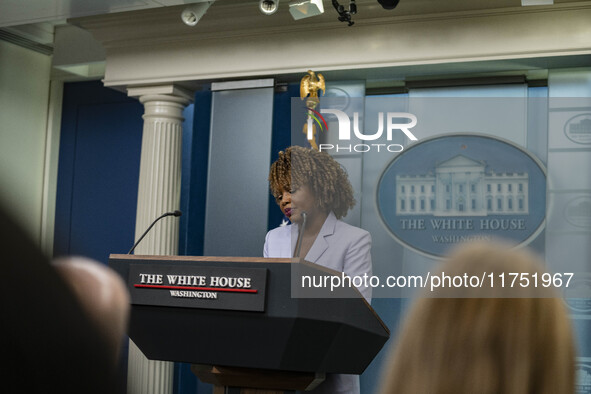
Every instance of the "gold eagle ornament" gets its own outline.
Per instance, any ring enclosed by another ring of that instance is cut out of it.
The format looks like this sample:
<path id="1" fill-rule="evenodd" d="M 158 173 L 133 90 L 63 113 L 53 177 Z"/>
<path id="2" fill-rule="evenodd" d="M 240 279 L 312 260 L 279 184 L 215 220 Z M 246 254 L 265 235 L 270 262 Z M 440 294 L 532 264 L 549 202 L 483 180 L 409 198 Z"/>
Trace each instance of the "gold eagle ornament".
<path id="1" fill-rule="evenodd" d="M 325 80 L 323 75 L 319 73 L 317 75 L 313 70 L 308 70 L 308 74 L 301 79 L 300 88 L 300 96 L 301 100 L 306 99 L 306 108 L 313 110 L 319 103 L 318 93 L 320 90 L 323 95 L 325 91 Z M 316 127 L 311 120 L 310 111 L 308 111 L 308 120 L 303 129 L 303 133 L 307 135 L 307 139 L 313 149 L 318 150 L 318 147 L 316 141 Z M 311 125 L 311 137 L 308 129 Z"/>
<path id="2" fill-rule="evenodd" d="M 321 90 L 323 95 L 325 91 L 325 80 L 322 74 L 318 73 L 317 75 L 313 70 L 308 70 L 308 75 L 304 76 L 301 80 L 300 87 L 300 96 L 303 101 L 308 95 L 312 98 L 318 97 L 318 91 Z"/>

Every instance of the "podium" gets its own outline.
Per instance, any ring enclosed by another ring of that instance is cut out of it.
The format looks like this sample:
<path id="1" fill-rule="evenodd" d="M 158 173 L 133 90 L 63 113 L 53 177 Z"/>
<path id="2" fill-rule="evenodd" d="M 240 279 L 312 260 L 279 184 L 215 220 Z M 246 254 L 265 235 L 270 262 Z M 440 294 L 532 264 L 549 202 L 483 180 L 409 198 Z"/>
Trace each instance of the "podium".
<path id="1" fill-rule="evenodd" d="M 221 387 L 239 387 L 226 392 L 260 393 L 264 392 L 275 393 L 287 390 L 309 390 L 320 384 L 326 373 L 362 374 L 389 338 L 389 330 L 356 288 L 345 280 L 343 274 L 302 260 L 275 258 L 178 256 L 148 256 L 111 254 L 109 264 L 127 283 L 132 303 L 128 335 L 148 359 L 189 363 L 193 372 L 204 382 L 214 384 L 218 393 Z"/>

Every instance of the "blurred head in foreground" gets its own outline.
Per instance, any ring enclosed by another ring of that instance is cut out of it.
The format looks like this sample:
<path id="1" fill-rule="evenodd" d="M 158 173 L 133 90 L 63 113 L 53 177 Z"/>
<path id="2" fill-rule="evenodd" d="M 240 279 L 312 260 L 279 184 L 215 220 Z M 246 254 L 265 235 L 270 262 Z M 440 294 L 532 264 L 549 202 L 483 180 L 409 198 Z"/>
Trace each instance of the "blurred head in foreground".
<path id="1" fill-rule="evenodd" d="M 484 290 L 465 290 L 461 293 L 442 288 L 418 298 L 408 313 L 383 374 L 381 393 L 418 393 L 441 394 L 493 393 L 514 394 L 573 393 L 575 378 L 575 350 L 572 330 L 563 301 L 555 291 L 541 286 L 540 278 L 545 272 L 542 263 L 528 251 L 510 249 L 502 244 L 475 243 L 458 248 L 441 266 L 439 272 L 448 275 L 487 275 L 492 274 L 495 281 L 491 287 L 490 279 L 484 282 Z M 510 291 L 502 290 L 499 276 L 505 273 L 505 287 L 512 278 L 508 273 L 523 273 L 530 278 L 537 273 L 538 285 L 518 286 Z"/>
<path id="2" fill-rule="evenodd" d="M 71 288 L 87 315 L 107 341 L 105 346 L 116 361 L 122 346 L 127 327 L 130 310 L 130 298 L 125 284 L 121 277 L 112 269 L 101 263 L 88 258 L 74 256 L 72 257 L 63 257 L 53 260 L 53 266 Z"/>

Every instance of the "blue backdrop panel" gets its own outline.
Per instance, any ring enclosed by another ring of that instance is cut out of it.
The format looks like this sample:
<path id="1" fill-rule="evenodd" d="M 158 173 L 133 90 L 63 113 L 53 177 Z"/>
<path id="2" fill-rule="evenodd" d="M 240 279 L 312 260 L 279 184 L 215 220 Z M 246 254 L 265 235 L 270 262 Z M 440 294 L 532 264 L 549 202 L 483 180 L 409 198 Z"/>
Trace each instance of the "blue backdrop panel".
<path id="1" fill-rule="evenodd" d="M 100 81 L 64 84 L 64 92 L 57 189 L 54 252 L 54 256 L 83 255 L 107 264 L 109 253 L 126 253 L 133 244 L 134 240 L 141 143 L 143 124 L 143 107 L 137 100 L 129 98 L 125 94 L 104 87 Z M 120 367 L 118 371 L 119 386 L 123 393 L 126 384 L 127 366 L 127 342 L 120 353 Z"/>
<path id="2" fill-rule="evenodd" d="M 134 240 L 142 128 L 143 107 L 138 101 L 116 91 L 104 88 L 100 82 L 65 84 L 57 193 L 54 255 L 84 255 L 106 263 L 110 253 L 126 253 L 133 244 Z"/>

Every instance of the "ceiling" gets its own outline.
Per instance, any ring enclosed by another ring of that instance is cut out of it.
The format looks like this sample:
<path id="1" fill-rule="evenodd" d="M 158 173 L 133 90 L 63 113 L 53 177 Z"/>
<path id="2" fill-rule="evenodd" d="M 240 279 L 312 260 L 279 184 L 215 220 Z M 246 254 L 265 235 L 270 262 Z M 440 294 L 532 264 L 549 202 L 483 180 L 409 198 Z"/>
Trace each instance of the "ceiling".
<path id="1" fill-rule="evenodd" d="M 0 28 L 45 22 L 54 23 L 63 23 L 69 18 L 130 11 L 187 4 L 207 1 L 205 0 L 0 0 Z M 360 13 L 378 10 L 385 13 L 395 13 L 402 16 L 416 14 L 452 12 L 458 12 L 472 10 L 496 9 L 521 6 L 521 0 L 401 0 L 398 6 L 393 10 L 383 10 L 376 0 L 355 0 Z M 212 6 L 244 5 L 250 3 L 255 10 L 258 6 L 259 0 L 217 0 Z M 335 19 L 337 15 L 331 4 L 331 0 L 324 0 L 325 12 L 334 14 Z M 279 0 L 279 12 L 287 12 L 289 0 Z M 554 0 L 554 4 L 575 2 L 584 0 Z M 351 0 L 340 0 L 341 4 L 347 7 Z"/>
<path id="2" fill-rule="evenodd" d="M 69 18 L 135 10 L 167 6 L 178 5 L 186 3 L 200 1 L 168 0 L 0 0 L 0 27 L 4 27 L 43 22 L 63 22 Z"/>
<path id="3" fill-rule="evenodd" d="M 52 54 L 55 26 L 68 24 L 68 19 L 105 14 L 153 9 L 164 7 L 178 8 L 185 4 L 206 1 L 204 0 L 0 0 L 0 39 L 8 40 L 23 40 L 30 45 L 39 47 L 48 54 Z M 505 12 L 520 9 L 522 0 L 402 0 L 394 10 L 384 10 L 376 0 L 355 0 L 359 12 L 353 19 L 358 18 L 362 24 L 365 17 L 410 17 L 414 15 L 445 14 L 492 10 Z M 311 18 L 295 21 L 288 16 L 289 0 L 280 0 L 279 9 L 276 14 L 262 17 L 258 9 L 259 0 L 216 0 L 203 18 L 204 26 L 212 33 L 235 29 L 251 15 L 252 21 L 263 29 L 267 24 L 264 20 L 281 19 L 281 23 L 292 23 L 313 24 L 317 21 L 336 21 L 338 15 L 331 4 L 331 0 L 324 0 L 325 14 L 318 18 Z M 498 62 L 482 62 L 466 65 L 472 74 L 489 74 L 519 69 L 524 70 L 537 70 L 565 66 L 574 66 L 589 64 L 589 55 L 578 59 L 537 59 L 521 60 L 519 64 Z M 431 74 L 446 75 L 440 64 L 435 70 L 408 66 L 408 70 L 400 69 L 400 73 L 409 79 L 415 73 L 423 77 Z M 568 3 L 584 2 L 588 0 L 554 0 L 554 6 L 564 6 Z M 234 18 L 225 11 L 237 8 L 241 18 Z M 371 70 L 374 79 L 380 79 L 379 70 Z M 347 8 L 351 0 L 338 0 Z M 454 74 L 461 70 L 457 64 L 453 66 Z M 343 22 L 342 29 L 355 29 L 348 26 Z M 334 78 L 343 77 L 336 70 Z M 568 62 L 565 64 L 553 64 L 557 61 Z M 217 15 L 226 15 L 218 19 Z M 355 76 L 363 78 L 364 74 Z"/>
<path id="4" fill-rule="evenodd" d="M 68 19 L 90 16 L 177 6 L 190 3 L 203 2 L 207 0 L 0 0 L 0 38 L 24 46 L 50 54 L 53 43 L 55 26 L 66 24 Z M 449 12 L 520 6 L 520 0 L 402 0 L 395 10 L 384 11 L 376 0 L 356 0 L 360 15 L 379 12 L 385 15 L 395 15 L 400 16 L 417 14 Z M 211 7 L 228 9 L 235 5 L 242 10 L 251 9 L 259 15 L 258 8 L 259 0 L 216 0 Z M 337 15 L 331 4 L 331 0 L 324 0 L 325 12 L 324 18 L 330 17 L 336 19 Z M 288 14 L 289 0 L 279 0 L 279 11 L 267 18 L 274 18 L 278 14 Z M 226 28 L 227 21 L 218 24 L 210 18 L 208 22 L 221 29 Z M 351 0 L 339 0 L 346 7 Z M 555 0 L 556 2 L 579 1 L 584 0 Z M 310 22 L 305 19 L 294 23 Z M 35 48 L 39 44 L 46 48 Z"/>

